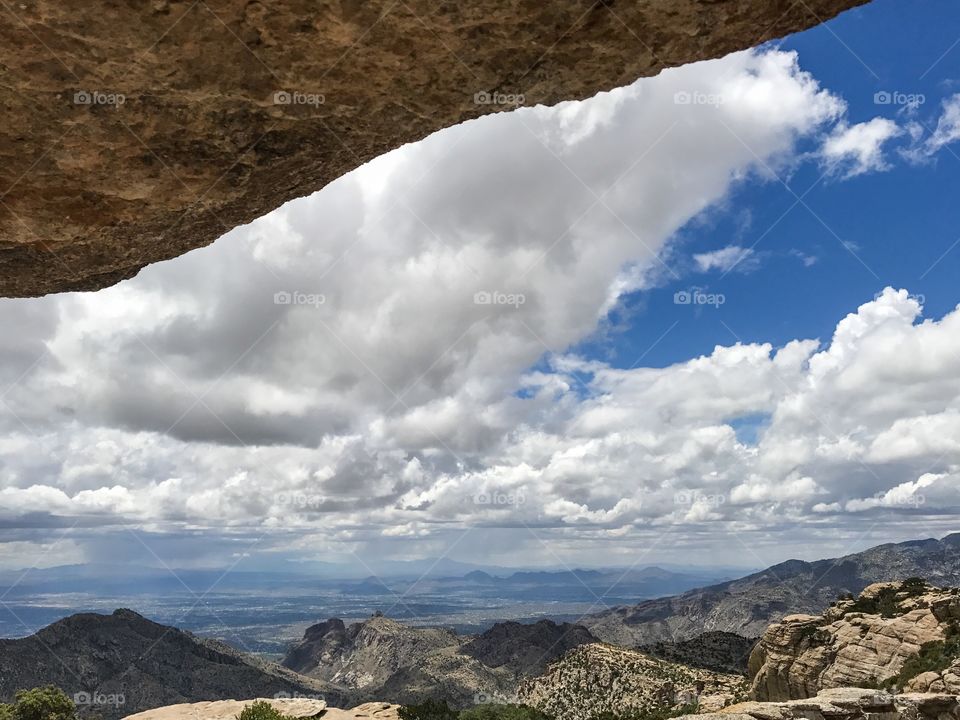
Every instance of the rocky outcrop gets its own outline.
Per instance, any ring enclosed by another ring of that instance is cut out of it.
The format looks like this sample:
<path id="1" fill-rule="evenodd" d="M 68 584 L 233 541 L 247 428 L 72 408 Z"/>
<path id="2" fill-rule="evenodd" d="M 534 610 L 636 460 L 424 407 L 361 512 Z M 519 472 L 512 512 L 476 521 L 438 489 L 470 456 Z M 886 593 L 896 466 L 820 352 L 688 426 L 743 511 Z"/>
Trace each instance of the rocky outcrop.
<path id="1" fill-rule="evenodd" d="M 579 646 L 599 642 L 586 628 L 579 625 L 542 620 L 532 624 L 513 622 L 498 623 L 488 630 L 465 643 L 459 652 L 474 658 L 490 668 L 502 668 L 512 673 L 518 678 L 536 675 L 544 671 L 549 663 L 570 650 Z"/>
<path id="2" fill-rule="evenodd" d="M 566 720 L 585 720 L 605 712 L 619 714 L 658 712 L 703 703 L 718 708 L 731 703 L 743 696 L 746 690 L 746 682 L 743 676 L 713 672 L 659 660 L 635 651 L 603 644 L 591 644 L 578 647 L 550 665 L 546 674 L 523 681 L 518 688 L 517 699 L 554 717 Z"/>
<path id="3" fill-rule="evenodd" d="M 842 593 L 858 593 L 872 583 L 902 579 L 914 576 L 925 578 L 934 585 L 947 586 L 960 585 L 960 534 L 952 534 L 940 540 L 931 539 L 883 545 L 843 557 L 812 562 L 791 560 L 743 578 L 670 597 L 646 601 L 633 606 L 617 608 L 586 618 L 582 622 L 601 640 L 619 645 L 636 646 L 657 642 L 689 639 L 707 631 L 727 631 L 746 637 L 759 637 L 769 625 L 790 614 L 820 614 Z"/>
<path id="4" fill-rule="evenodd" d="M 0 701 L 10 701 L 17 690 L 53 684 L 78 701 L 82 711 L 91 712 L 107 720 L 153 708 L 177 703 L 251 697 L 288 697 L 301 696 L 324 699 L 332 705 L 340 704 L 340 696 L 326 684 L 243 654 L 220 642 L 199 638 L 189 633 L 153 622 L 129 610 L 118 610 L 111 615 L 79 614 L 61 620 L 26 638 L 0 641 Z"/>
<path id="5" fill-rule="evenodd" d="M 716 713 L 704 713 L 680 716 L 684 720 L 955 720 L 960 717 L 960 700 L 957 696 L 942 694 L 893 694 L 868 689 L 854 688 L 838 688 L 823 691 L 813 698 L 779 702 L 747 702 L 729 706 Z"/>
<path id="6" fill-rule="evenodd" d="M 308 627 L 301 643 L 291 649 L 282 663 L 286 667 L 337 686 L 354 702 L 377 699 L 407 704 L 422 702 L 427 699 L 444 699 L 457 708 L 491 700 L 505 701 L 515 696 L 518 683 L 523 679 L 543 672 L 547 665 L 570 649 L 596 640 L 586 629 L 580 626 L 546 620 L 531 624 L 511 622 L 499 623 L 477 636 L 459 636 L 448 629 L 413 627 L 379 615 L 347 627 L 341 620 L 333 619 Z"/>
<path id="7" fill-rule="evenodd" d="M 646 654 L 678 663 L 727 673 L 746 674 L 751 651 L 756 642 L 756 638 L 747 638 L 731 633 L 714 631 L 705 633 L 694 638 L 673 642 L 659 642 L 637 648 Z"/>
<path id="8" fill-rule="evenodd" d="M 284 667 L 352 689 L 380 688 L 392 674 L 403 668 L 419 665 L 425 657 L 445 648 L 458 648 L 462 641 L 454 632 L 446 629 L 413 627 L 382 616 L 375 616 L 364 622 L 352 624 L 347 628 L 340 619 L 332 619 L 308 628 L 301 643 L 290 650 L 283 662 Z"/>
<path id="9" fill-rule="evenodd" d="M 666 2 L 587 0 L 565 3 L 470 1 L 453 3 L 338 0 L 220 0 L 215 3 L 172 0 L 80 6 L 55 0 L 32 0 L 5 6 L 0 25 L 0 296 L 22 296 L 104 287 L 131 276 L 146 265 L 208 244 L 233 227 L 253 220 L 293 198 L 309 194 L 370 159 L 447 126 L 523 102 L 531 104 L 582 98 L 679 64 L 721 56 L 816 24 L 866 0 L 673 0 Z"/>
<path id="10" fill-rule="evenodd" d="M 857 599 L 841 599 L 821 616 L 795 615 L 786 617 L 765 632 L 750 658 L 751 695 L 758 700 L 786 700 L 815 696 L 820 690 L 847 686 L 868 687 L 902 684 L 904 667 L 912 658 L 918 658 L 925 647 L 934 647 L 955 633 L 960 616 L 960 591 L 931 588 L 919 580 L 901 583 L 880 583 L 867 587 Z M 923 688 L 940 687 L 932 677 Z"/>
<path id="11" fill-rule="evenodd" d="M 288 699 L 258 698 L 244 701 L 229 700 L 175 705 L 156 709 L 129 716 L 123 720 L 235 720 L 245 707 L 255 702 L 264 701 L 270 704 L 287 718 L 322 718 L 326 720 L 398 720 L 399 706 L 385 703 L 369 703 L 347 710 L 329 709 L 323 701 L 308 699 Z"/>

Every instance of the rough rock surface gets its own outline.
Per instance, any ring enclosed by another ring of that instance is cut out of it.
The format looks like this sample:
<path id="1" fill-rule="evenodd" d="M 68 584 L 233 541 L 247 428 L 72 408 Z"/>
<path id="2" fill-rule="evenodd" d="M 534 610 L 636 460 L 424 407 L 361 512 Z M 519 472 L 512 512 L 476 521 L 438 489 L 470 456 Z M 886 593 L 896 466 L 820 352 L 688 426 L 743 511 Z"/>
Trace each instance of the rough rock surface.
<path id="1" fill-rule="evenodd" d="M 224 700 L 194 703 L 185 703 L 158 708 L 128 716 L 123 720 L 235 720 L 245 707 L 256 702 L 267 702 L 285 716 L 295 718 L 310 718 L 318 716 L 327 709 L 326 701 L 303 698 L 278 699 L 272 698 L 256 698 L 248 700 Z"/>
<path id="2" fill-rule="evenodd" d="M 504 701 L 514 698 L 519 680 L 542 672 L 549 663 L 571 648 L 596 640 L 583 627 L 546 621 L 531 624 L 499 623 L 478 636 L 459 636 L 450 630 L 412 627 L 382 616 L 375 616 L 365 622 L 346 625 L 337 618 L 307 628 L 302 643 L 291 648 L 283 663 L 286 667 L 337 686 L 353 702 L 376 699 L 407 704 L 421 702 L 427 698 L 442 699 L 457 707 L 490 701 Z"/>
<path id="3" fill-rule="evenodd" d="M 103 699 L 83 708 L 108 720 L 149 709 L 177 703 L 248 697 L 300 696 L 323 697 L 331 704 L 341 704 L 339 696 L 325 684 L 247 655 L 219 642 L 197 637 L 187 632 L 155 623 L 129 610 L 118 610 L 111 615 L 79 614 L 63 619 L 26 638 L 0 640 L 0 701 L 10 701 L 17 690 L 49 684 L 56 685 L 72 697 L 80 694 Z"/>
<path id="4" fill-rule="evenodd" d="M 935 589 L 918 583 L 878 583 L 865 589 L 858 600 L 840 600 L 821 616 L 791 615 L 769 627 L 750 657 L 751 696 L 759 700 L 786 700 L 812 697 L 822 689 L 850 686 L 875 687 L 896 679 L 907 660 L 918 655 L 922 645 L 944 640 L 960 618 L 960 591 Z"/>
<path id="5" fill-rule="evenodd" d="M 646 712 L 659 711 L 696 704 L 700 699 L 708 706 L 718 707 L 734 701 L 745 694 L 746 682 L 743 676 L 721 673 L 689 667 L 654 658 L 633 650 L 602 644 L 589 644 L 577 648 L 550 665 L 545 674 L 521 682 L 517 694 L 519 702 L 535 707 L 549 715 L 566 720 L 585 720 L 607 711 L 621 714 L 630 711 Z"/>
<path id="6" fill-rule="evenodd" d="M 960 660 L 955 660 L 949 667 L 941 671 L 930 671 L 922 673 L 908 682 L 905 688 L 908 692 L 933 693 L 946 693 L 960 695 Z"/>
<path id="7" fill-rule="evenodd" d="M 813 698 L 779 702 L 746 702 L 726 707 L 716 713 L 704 713 L 680 716 L 684 720 L 955 720 L 960 717 L 960 702 L 956 696 L 941 694 L 902 694 L 896 695 L 868 689 L 854 688 L 837 688 L 823 691 Z"/>
<path id="8" fill-rule="evenodd" d="M 291 199 L 311 193 L 364 162 L 446 126 L 505 108 L 503 96 L 522 95 L 527 105 L 582 98 L 680 64 L 716 57 L 814 25 L 866 0 L 584 0 L 550 4 L 533 0 L 441 2 L 429 0 L 275 0 L 154 0 L 140 3 L 110 2 L 81 6 L 59 0 L 29 0 L 5 5 L 0 22 L 0 296 L 22 296 L 104 287 L 131 276 L 144 266 L 207 244 L 237 225 L 251 221 Z M 475 102 L 475 93 L 500 93 L 493 102 Z"/>
<path id="9" fill-rule="evenodd" d="M 932 539 L 881 545 L 856 554 L 813 562 L 791 560 L 746 577 L 669 597 L 645 601 L 633 606 L 615 608 L 582 620 L 595 636 L 608 643 L 631 646 L 692 638 L 706 631 L 727 631 L 746 637 L 758 637 L 773 623 L 792 613 L 820 614 L 842 593 L 858 593 L 872 583 L 902 579 L 913 576 L 921 577 L 936 585 L 947 586 L 960 585 L 960 534 L 952 534 L 940 540 Z"/>
<path id="10" fill-rule="evenodd" d="M 123 720 L 234 720 L 246 706 L 258 700 L 265 700 L 287 717 L 298 718 L 323 718 L 323 720 L 358 720 L 366 718 L 373 720 L 398 720 L 399 706 L 385 703 L 368 703 L 348 710 L 328 709 L 323 701 L 307 699 L 282 699 L 261 698 L 242 701 L 230 700 L 176 705 L 159 708 L 129 716 Z"/>

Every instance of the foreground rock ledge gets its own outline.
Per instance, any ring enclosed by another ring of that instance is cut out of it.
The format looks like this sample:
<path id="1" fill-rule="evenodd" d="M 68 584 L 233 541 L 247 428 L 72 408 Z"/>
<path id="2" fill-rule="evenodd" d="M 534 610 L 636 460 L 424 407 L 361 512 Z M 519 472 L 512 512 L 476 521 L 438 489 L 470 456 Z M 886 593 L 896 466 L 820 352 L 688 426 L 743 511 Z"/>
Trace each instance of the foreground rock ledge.
<path id="1" fill-rule="evenodd" d="M 163 707 L 128 716 L 123 720 L 235 720 L 244 707 L 260 700 L 266 701 L 282 714 L 290 718 L 323 718 L 323 720 L 397 720 L 399 706 L 386 703 L 368 703 L 349 710 L 329 709 L 324 701 L 303 698 L 279 699 L 267 699 L 261 698 L 242 701 L 228 700 L 182 704 Z"/>
<path id="2" fill-rule="evenodd" d="M 0 10 L 0 297 L 33 296 L 62 291 L 99 289 L 134 275 L 144 266 L 208 244 L 234 227 L 260 217 L 290 199 L 309 194 L 370 159 L 450 125 L 506 107 L 474 100 L 477 92 L 523 95 L 526 105 L 584 98 L 673 66 L 716 57 L 812 26 L 866 0 L 579 0 L 561 3 L 538 0 L 270 0 L 164 0 L 78 4 L 52 0 L 21 0 Z"/>

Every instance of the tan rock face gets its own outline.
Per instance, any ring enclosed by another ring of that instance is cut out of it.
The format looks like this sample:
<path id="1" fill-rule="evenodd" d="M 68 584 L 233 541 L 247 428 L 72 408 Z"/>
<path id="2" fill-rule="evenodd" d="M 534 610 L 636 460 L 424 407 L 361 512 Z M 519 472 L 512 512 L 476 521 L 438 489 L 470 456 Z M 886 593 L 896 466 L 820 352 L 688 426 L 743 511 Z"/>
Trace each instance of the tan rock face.
<path id="1" fill-rule="evenodd" d="M 928 588 L 921 592 L 901 592 L 899 583 L 868 587 L 857 602 L 849 600 L 839 602 L 822 616 L 794 615 L 770 626 L 753 651 L 749 669 L 752 680 L 751 695 L 759 700 L 786 700 L 812 697 L 822 689 L 848 686 L 875 687 L 898 675 L 907 659 L 917 655 L 924 643 L 945 640 L 947 628 L 960 611 L 960 596 L 957 591 Z M 940 692 L 948 691 L 944 679 L 938 676 L 910 689 Z M 895 598 L 876 610 L 863 601 L 876 602 L 884 586 L 891 592 L 897 590 Z M 857 612 L 865 607 L 876 612 Z"/>
<path id="2" fill-rule="evenodd" d="M 82 7 L 59 0 L 34 0 L 9 5 L 0 17 L 0 296 L 22 296 L 104 287 L 131 276 L 146 265 L 206 245 L 230 229 L 259 217 L 286 201 L 310 193 L 370 159 L 447 126 L 522 102 L 547 104 L 588 96 L 680 64 L 721 56 L 816 24 L 866 0 L 693 0 L 544 2 L 475 0 L 461 2 L 326 0 L 216 0 L 155 0 L 149 3 L 104 3 Z"/>
<path id="3" fill-rule="evenodd" d="M 322 714 L 327 708 L 326 701 L 302 698 L 281 699 L 261 698 L 240 701 L 236 700 L 228 700 L 194 703 L 184 703 L 155 709 L 128 716 L 123 720 L 235 720 L 245 707 L 258 701 L 267 702 L 284 715 L 294 718 L 311 718 Z"/>
<path id="4" fill-rule="evenodd" d="M 862 688 L 837 688 L 823 691 L 811 698 L 780 702 L 748 702 L 730 706 L 715 714 L 705 713 L 680 717 L 690 720 L 694 718 L 700 720 L 956 720 L 960 715 L 960 702 L 955 695 L 937 694 L 904 694 L 896 695 Z"/>
<path id="5" fill-rule="evenodd" d="M 347 710 L 328 708 L 324 701 L 309 699 L 262 699 L 270 704 L 285 716 L 293 718 L 317 718 L 321 717 L 325 720 L 359 720 L 366 718 L 373 720 L 398 720 L 399 706 L 386 703 L 369 703 Z M 245 707 L 257 701 L 257 699 L 243 701 L 231 700 L 181 704 L 159 708 L 129 716 L 123 720 L 234 720 Z"/>

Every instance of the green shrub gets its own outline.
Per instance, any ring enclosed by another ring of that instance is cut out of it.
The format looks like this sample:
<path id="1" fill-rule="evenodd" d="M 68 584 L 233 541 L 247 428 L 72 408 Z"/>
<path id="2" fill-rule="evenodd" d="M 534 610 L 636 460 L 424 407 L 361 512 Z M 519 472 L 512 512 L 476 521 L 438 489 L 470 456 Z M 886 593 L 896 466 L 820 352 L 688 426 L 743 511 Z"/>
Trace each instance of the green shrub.
<path id="1" fill-rule="evenodd" d="M 684 715 L 697 714 L 697 703 L 693 704 L 688 704 L 675 708 L 664 708 L 653 710 L 630 710 L 620 713 L 615 713 L 610 711 L 606 711 L 592 716 L 589 720 L 667 720 Z"/>
<path id="2" fill-rule="evenodd" d="M 253 703 L 245 707 L 237 717 L 237 720 L 288 720 L 284 715 L 277 710 L 268 702 L 260 700 Z"/>
<path id="3" fill-rule="evenodd" d="M 77 716 L 76 707 L 73 701 L 61 690 L 54 686 L 50 685 L 27 690 L 21 690 L 16 693 L 14 704 L 4 706 L 4 710 L 0 714 L 0 718 L 12 720 L 75 720 Z"/>
<path id="4" fill-rule="evenodd" d="M 918 655 L 907 659 L 899 673 L 885 682 L 884 687 L 888 689 L 904 687 L 908 681 L 925 672 L 939 672 L 951 666 L 954 661 L 960 657 L 960 638 L 955 637 L 944 641 L 936 641 L 924 643 L 921 647 Z"/>

